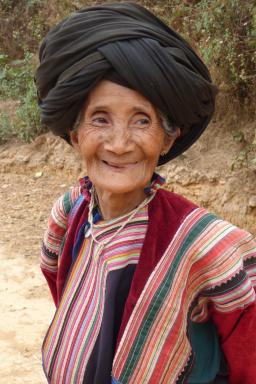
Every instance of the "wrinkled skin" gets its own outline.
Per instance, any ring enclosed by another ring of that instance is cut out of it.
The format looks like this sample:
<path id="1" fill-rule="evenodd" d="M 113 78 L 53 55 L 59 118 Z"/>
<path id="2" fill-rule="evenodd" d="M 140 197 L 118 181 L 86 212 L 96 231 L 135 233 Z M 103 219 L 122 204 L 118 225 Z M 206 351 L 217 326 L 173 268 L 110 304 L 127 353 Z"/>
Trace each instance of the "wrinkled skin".
<path id="1" fill-rule="evenodd" d="M 150 102 L 137 92 L 112 82 L 103 80 L 91 92 L 85 103 L 80 124 L 76 130 L 70 133 L 71 141 L 84 159 L 88 175 L 95 187 L 98 197 L 101 210 L 105 219 L 113 218 L 130 211 L 140 203 L 145 198 L 144 189 L 150 182 L 153 173 L 157 165 L 160 154 L 169 150 L 174 142 L 178 134 L 170 136 L 165 134 L 157 110 Z"/>

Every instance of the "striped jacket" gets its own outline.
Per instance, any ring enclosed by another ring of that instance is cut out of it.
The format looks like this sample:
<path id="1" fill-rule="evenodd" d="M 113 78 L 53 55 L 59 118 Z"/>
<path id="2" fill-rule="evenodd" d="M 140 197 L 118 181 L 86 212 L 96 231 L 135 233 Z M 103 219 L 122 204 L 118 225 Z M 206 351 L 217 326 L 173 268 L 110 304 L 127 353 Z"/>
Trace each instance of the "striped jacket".
<path id="1" fill-rule="evenodd" d="M 194 382 L 188 379 L 198 356 L 193 343 L 193 337 L 200 342 L 200 334 L 196 330 L 197 324 L 205 324 L 210 318 L 215 325 L 227 363 L 229 372 L 228 382 L 250 384 L 256 383 L 256 309 L 255 299 L 256 269 L 256 246 L 252 235 L 211 214 L 180 196 L 164 190 L 160 189 L 148 207 L 149 224 L 139 262 L 134 275 L 129 295 L 125 306 L 122 323 L 119 332 L 118 345 L 113 365 L 113 383 L 175 383 Z M 50 216 L 48 229 L 45 235 L 42 250 L 41 267 L 50 287 L 55 302 L 57 306 L 72 262 L 72 250 L 81 225 L 87 220 L 89 198 L 87 185 L 80 188 L 75 188 L 56 202 Z"/>

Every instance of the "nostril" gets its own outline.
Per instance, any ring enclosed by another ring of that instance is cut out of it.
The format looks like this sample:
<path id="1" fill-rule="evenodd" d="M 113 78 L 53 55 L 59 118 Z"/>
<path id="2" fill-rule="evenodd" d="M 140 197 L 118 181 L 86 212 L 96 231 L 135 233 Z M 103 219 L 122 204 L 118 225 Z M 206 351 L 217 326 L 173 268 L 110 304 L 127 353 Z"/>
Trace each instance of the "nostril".
<path id="1" fill-rule="evenodd" d="M 128 152 L 132 151 L 134 148 L 134 143 L 133 143 L 130 141 L 125 140 L 122 138 L 116 138 L 113 140 L 108 140 L 108 141 L 104 143 L 105 150 L 115 153 L 117 155 L 121 155 Z"/>

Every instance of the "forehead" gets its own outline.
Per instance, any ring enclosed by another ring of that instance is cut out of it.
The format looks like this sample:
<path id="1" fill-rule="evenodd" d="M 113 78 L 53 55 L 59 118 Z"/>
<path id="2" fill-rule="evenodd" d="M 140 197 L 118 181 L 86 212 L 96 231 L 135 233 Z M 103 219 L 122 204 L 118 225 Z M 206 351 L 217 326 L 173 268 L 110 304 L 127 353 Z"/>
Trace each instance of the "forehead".
<path id="1" fill-rule="evenodd" d="M 112 82 L 108 80 L 103 80 L 92 89 L 87 98 L 85 105 L 85 110 L 92 109 L 104 108 L 108 108 L 112 110 L 120 111 L 124 109 L 132 109 L 136 111 L 143 109 L 150 113 L 150 112 L 154 113 L 157 111 L 150 101 L 146 99 L 143 95 L 134 90 L 120 85 L 116 83 Z"/>

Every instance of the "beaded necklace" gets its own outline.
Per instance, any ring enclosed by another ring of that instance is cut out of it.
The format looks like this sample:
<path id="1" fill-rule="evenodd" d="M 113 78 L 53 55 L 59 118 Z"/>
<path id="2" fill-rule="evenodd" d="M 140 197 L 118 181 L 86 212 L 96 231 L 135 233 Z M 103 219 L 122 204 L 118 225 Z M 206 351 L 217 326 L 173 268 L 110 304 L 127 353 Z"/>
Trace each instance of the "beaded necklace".
<path id="1" fill-rule="evenodd" d="M 141 208 L 148 204 L 150 200 L 152 200 L 156 192 L 157 191 L 154 191 L 141 202 L 135 209 L 130 212 L 127 218 L 122 224 L 107 240 L 103 241 L 101 241 L 97 240 L 94 234 L 93 227 L 93 210 L 96 198 L 95 197 L 95 190 L 92 186 L 91 195 L 91 200 L 89 206 L 88 222 L 90 226 L 89 232 L 86 237 L 89 237 L 87 236 L 91 234 L 92 240 L 91 246 L 93 243 L 97 244 L 97 248 L 95 256 L 96 260 L 99 257 L 103 250 L 105 246 L 109 244 L 124 228 L 128 225 Z"/>

